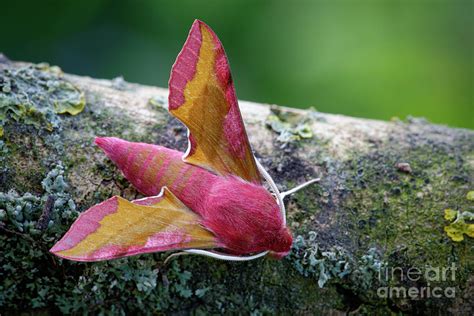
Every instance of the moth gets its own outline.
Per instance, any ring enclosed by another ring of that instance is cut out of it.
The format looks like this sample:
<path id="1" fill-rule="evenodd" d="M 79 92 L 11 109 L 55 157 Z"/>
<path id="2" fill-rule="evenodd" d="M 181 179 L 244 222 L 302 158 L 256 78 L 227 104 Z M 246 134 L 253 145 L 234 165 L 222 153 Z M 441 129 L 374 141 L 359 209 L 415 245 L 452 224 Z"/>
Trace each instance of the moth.
<path id="1" fill-rule="evenodd" d="M 169 112 L 183 123 L 188 129 L 188 147 L 185 153 L 157 145 L 129 142 L 115 137 L 99 137 L 94 141 L 118 167 L 124 175 L 147 198 L 131 201 L 116 196 L 92 207 L 80 215 L 65 235 L 50 250 L 53 254 L 66 259 L 78 261 L 99 261 L 146 253 L 176 250 L 183 250 L 188 253 L 205 255 L 219 259 L 240 261 L 254 259 L 270 254 L 278 258 L 285 256 L 291 250 L 292 236 L 286 224 L 283 198 L 318 179 L 312 180 L 284 193 L 280 193 L 273 180 L 253 155 L 240 112 L 227 58 L 222 45 L 214 32 L 203 22 L 196 20 L 192 26 L 187 39 L 172 68 L 169 83 Z M 274 195 L 263 186 L 266 179 Z"/>

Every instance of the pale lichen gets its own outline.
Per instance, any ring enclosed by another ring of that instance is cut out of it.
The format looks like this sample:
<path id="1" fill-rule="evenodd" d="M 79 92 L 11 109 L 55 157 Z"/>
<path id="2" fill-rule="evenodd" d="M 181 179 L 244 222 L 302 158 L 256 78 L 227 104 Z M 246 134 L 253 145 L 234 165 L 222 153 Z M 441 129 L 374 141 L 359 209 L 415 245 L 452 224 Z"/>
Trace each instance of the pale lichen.
<path id="1" fill-rule="evenodd" d="M 62 77 L 62 71 L 56 66 L 51 67 L 47 64 L 39 64 L 37 65 L 29 65 L 18 67 L 12 67 L 0 68 L 0 137 L 3 136 L 5 125 L 10 121 L 18 122 L 51 131 L 55 128 L 59 127 L 60 121 L 58 114 L 62 114 L 67 113 L 73 115 L 80 113 L 85 108 L 85 99 L 83 93 Z"/>
<path id="2" fill-rule="evenodd" d="M 324 287 L 327 282 L 340 283 L 354 291 L 370 290 L 378 274 L 386 265 L 375 248 L 370 248 L 367 253 L 358 258 L 350 254 L 347 250 L 340 246 L 333 246 L 327 250 L 320 249 L 317 238 L 317 232 L 310 231 L 307 238 L 300 235 L 296 237 L 292 248 L 292 252 L 289 258 L 297 271 L 306 277 L 316 278 L 320 288 Z"/>
<path id="3" fill-rule="evenodd" d="M 278 133 L 277 141 L 281 142 L 284 148 L 286 144 L 297 141 L 303 139 L 309 139 L 313 137 L 313 133 L 310 125 L 311 117 L 303 117 L 289 113 L 281 112 L 276 107 L 272 109 L 272 114 L 269 115 L 266 120 L 266 125 L 271 128 L 274 132 Z"/>

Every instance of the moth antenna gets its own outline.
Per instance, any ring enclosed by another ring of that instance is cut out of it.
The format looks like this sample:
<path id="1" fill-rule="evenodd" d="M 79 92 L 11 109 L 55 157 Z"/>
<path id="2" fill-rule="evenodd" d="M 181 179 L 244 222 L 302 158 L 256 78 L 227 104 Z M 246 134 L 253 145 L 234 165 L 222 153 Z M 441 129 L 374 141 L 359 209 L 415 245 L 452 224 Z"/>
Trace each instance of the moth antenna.
<path id="1" fill-rule="evenodd" d="M 303 183 L 287 191 L 281 193 L 281 196 L 283 200 L 286 196 L 287 196 L 292 194 L 300 190 L 309 185 L 320 181 L 320 178 L 316 178 Z"/>
<path id="2" fill-rule="evenodd" d="M 276 184 L 272 178 L 269 174 L 261 164 L 255 156 L 255 158 L 256 164 L 259 170 L 262 174 L 265 179 L 270 186 L 276 196 L 278 205 L 279 205 L 283 220 L 283 223 L 286 227 L 286 210 L 283 202 L 283 198 Z"/>

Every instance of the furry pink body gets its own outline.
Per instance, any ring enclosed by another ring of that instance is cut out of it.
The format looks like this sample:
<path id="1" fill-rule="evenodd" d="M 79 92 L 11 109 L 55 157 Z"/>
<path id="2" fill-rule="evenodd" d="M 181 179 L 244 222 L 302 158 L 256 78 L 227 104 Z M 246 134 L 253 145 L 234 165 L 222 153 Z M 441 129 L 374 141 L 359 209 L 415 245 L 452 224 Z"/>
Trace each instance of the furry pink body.
<path id="1" fill-rule="evenodd" d="M 126 178 L 140 191 L 149 197 L 159 194 L 162 186 L 166 186 L 187 206 L 202 217 L 202 225 L 215 234 L 220 244 L 232 253 L 243 254 L 271 250 L 281 255 L 286 254 L 290 249 L 292 241 L 291 235 L 285 226 L 278 206 L 274 198 L 263 186 L 250 183 L 233 176 L 226 177 L 218 176 L 202 168 L 188 164 L 182 161 L 183 153 L 163 147 L 149 144 L 128 142 L 117 138 L 96 138 L 96 143 L 104 150 L 106 154 L 121 170 Z"/>

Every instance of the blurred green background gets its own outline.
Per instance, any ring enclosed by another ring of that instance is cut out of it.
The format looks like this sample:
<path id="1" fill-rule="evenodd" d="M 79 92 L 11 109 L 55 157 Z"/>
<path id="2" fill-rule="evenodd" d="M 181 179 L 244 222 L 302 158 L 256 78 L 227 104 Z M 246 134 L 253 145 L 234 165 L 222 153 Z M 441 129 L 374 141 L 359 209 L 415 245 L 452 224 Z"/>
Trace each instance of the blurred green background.
<path id="1" fill-rule="evenodd" d="M 166 87 L 171 66 L 185 39 L 189 28 L 195 18 L 202 19 L 214 29 L 225 46 L 232 68 L 238 96 L 242 99 L 306 108 L 313 105 L 319 111 L 388 120 L 392 117 L 423 116 L 434 122 L 474 129 L 474 0 L 341 1 L 203 1 L 132 1 L 92 0 L 64 1 L 1 1 L 0 6 L 0 51 L 12 59 L 39 62 L 44 61 L 58 65 L 66 72 L 108 78 L 123 75 L 127 81 Z"/>

